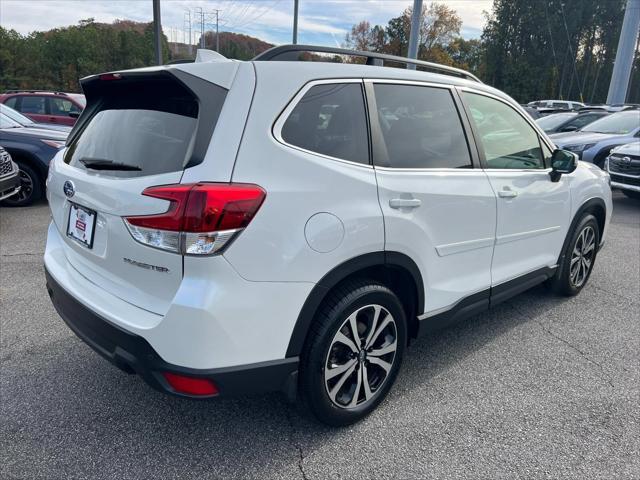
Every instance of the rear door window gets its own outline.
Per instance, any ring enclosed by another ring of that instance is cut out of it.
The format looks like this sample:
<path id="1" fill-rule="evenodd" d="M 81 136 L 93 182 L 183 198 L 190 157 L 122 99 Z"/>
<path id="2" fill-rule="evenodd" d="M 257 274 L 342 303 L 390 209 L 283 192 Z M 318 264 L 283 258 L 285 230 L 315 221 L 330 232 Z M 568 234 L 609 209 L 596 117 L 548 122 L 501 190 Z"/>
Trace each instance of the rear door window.
<path id="1" fill-rule="evenodd" d="M 465 133 L 454 101 L 449 89 L 423 86 L 391 84 L 375 84 L 374 88 L 377 108 L 377 113 L 388 158 L 375 158 L 375 165 L 398 168 L 471 168 L 472 164 Z"/>
<path id="2" fill-rule="evenodd" d="M 67 116 L 71 113 L 80 113 L 80 109 L 74 104 L 69 100 L 61 98 L 51 97 L 50 96 L 49 101 L 50 114 L 53 115 L 63 116 Z"/>
<path id="3" fill-rule="evenodd" d="M 20 109 L 21 112 L 27 114 L 35 114 L 46 115 L 46 98 L 41 96 L 23 96 L 22 99 Z"/>
<path id="4" fill-rule="evenodd" d="M 97 99 L 90 118 L 75 136 L 65 156 L 65 161 L 73 166 L 94 171 L 101 170 L 103 174 L 126 177 L 158 174 L 182 170 L 185 166 L 193 149 L 194 139 L 198 124 L 199 106 L 197 98 L 183 86 L 176 81 L 160 80 L 162 81 L 132 83 L 112 91 L 107 90 Z M 222 88 L 212 89 L 208 95 L 222 95 L 222 102 L 227 92 Z"/>
<path id="5" fill-rule="evenodd" d="M 368 134 L 362 87 L 361 83 L 318 84 L 310 88 L 296 105 L 282 127 L 281 136 L 286 143 L 312 152 L 336 158 L 364 164 L 369 164 Z"/>

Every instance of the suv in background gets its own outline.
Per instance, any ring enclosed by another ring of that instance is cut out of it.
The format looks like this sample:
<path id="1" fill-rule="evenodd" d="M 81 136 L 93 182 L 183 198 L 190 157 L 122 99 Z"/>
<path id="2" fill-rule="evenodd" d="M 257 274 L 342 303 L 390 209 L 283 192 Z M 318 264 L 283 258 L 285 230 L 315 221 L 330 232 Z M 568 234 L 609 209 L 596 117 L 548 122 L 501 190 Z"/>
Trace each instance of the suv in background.
<path id="1" fill-rule="evenodd" d="M 548 134 L 562 132 L 576 131 L 601 118 L 608 115 L 608 112 L 596 111 L 586 111 L 581 113 L 571 112 L 562 112 L 549 115 L 536 119 L 536 123 Z"/>
<path id="2" fill-rule="evenodd" d="M 375 409 L 392 387 L 410 339 L 486 309 L 541 282 L 563 295 L 575 295 L 586 285 L 613 211 L 608 173 L 557 149 L 514 100 L 463 70 L 399 57 L 324 47 L 287 45 L 268 50 L 249 62 L 229 61 L 214 52 L 199 51 L 196 62 L 101 74 L 81 79 L 91 114 L 82 116 L 64 148 L 51 163 L 47 192 L 52 215 L 44 259 L 48 291 L 59 314 L 79 337 L 122 370 L 141 375 L 153 388 L 183 397 L 203 398 L 279 389 L 294 397 L 297 390 L 318 419 L 334 426 L 353 423 Z M 287 61 L 309 51 L 367 58 L 365 64 Z M 386 68 L 385 62 L 413 64 L 428 71 Z"/>
<path id="3" fill-rule="evenodd" d="M 11 90 L 0 95 L 0 102 L 27 116 L 35 122 L 44 123 L 49 123 L 73 126 L 86 104 L 84 95 L 80 94 L 57 92 L 52 92 L 29 90 Z"/>
<path id="4" fill-rule="evenodd" d="M 541 100 L 539 101 L 530 102 L 526 105 L 532 107 L 539 109 L 564 110 L 577 110 L 585 106 L 585 104 L 581 102 L 560 100 Z"/>
<path id="5" fill-rule="evenodd" d="M 607 159 L 605 166 L 611 177 L 612 187 L 619 189 L 627 196 L 631 198 L 640 200 L 640 141 L 636 141 L 613 149 Z"/>
<path id="6" fill-rule="evenodd" d="M 604 169 L 604 161 L 614 147 L 626 144 L 640 138 L 640 110 L 628 110 L 611 114 L 595 121 L 583 127 L 580 131 L 550 134 L 550 137 L 558 148 L 569 150 L 577 154 L 581 160 L 593 163 L 599 167 Z"/>

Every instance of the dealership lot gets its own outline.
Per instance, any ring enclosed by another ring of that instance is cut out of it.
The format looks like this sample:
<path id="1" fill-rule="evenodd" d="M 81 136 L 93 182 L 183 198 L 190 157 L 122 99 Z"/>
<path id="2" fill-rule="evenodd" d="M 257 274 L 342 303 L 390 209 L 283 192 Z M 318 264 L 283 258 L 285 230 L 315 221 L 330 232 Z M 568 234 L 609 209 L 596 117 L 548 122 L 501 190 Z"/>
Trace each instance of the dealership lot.
<path id="1" fill-rule="evenodd" d="M 116 370 L 75 337 L 55 312 L 46 293 L 42 261 L 49 210 L 44 202 L 28 209 L 0 209 L 1 362 L 0 367 L 0 477 L 9 478 L 370 478 L 468 477 L 473 478 L 640 478 L 640 204 L 615 193 L 615 209 L 605 249 L 600 253 L 592 278 L 580 296 L 569 299 L 553 297 L 541 286 L 467 322 L 419 340 L 410 348 L 398 380 L 387 401 L 366 420 L 347 429 L 328 429 L 311 421 L 277 395 L 198 402 L 169 397 L 153 391 L 139 379 Z"/>

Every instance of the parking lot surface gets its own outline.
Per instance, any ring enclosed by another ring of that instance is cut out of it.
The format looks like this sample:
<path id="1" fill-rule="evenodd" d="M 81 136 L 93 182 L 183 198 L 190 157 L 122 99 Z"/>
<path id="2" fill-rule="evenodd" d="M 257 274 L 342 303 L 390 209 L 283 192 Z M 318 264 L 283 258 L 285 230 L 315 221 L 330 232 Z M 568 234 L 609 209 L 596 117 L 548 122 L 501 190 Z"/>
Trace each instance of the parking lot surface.
<path id="1" fill-rule="evenodd" d="M 412 344 L 396 384 L 385 403 L 366 420 L 350 428 L 332 429 L 318 425 L 278 395 L 197 402 L 169 397 L 151 390 L 140 379 L 115 369 L 74 336 L 55 312 L 46 293 L 42 262 L 49 212 L 46 203 L 23 209 L 0 209 L 0 285 L 1 289 L 0 372 L 0 477 L 5 479 L 130 478 L 135 479 L 276 478 L 578 478 L 627 479 L 640 478 L 640 204 L 616 193 L 614 215 L 605 248 L 600 252 L 591 280 L 578 298 L 556 298 L 539 286 L 482 315 Z"/>

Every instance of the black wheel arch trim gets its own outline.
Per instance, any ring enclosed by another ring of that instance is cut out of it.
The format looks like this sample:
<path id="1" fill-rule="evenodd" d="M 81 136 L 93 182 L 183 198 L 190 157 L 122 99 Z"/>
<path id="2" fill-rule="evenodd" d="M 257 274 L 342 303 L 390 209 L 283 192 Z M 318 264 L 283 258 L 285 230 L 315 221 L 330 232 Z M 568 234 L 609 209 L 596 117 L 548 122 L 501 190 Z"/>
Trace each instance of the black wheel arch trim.
<path id="1" fill-rule="evenodd" d="M 346 261 L 329 271 L 314 287 L 308 296 L 298 316 L 287 348 L 286 357 L 294 357 L 301 354 L 309 328 L 317 311 L 327 294 L 337 285 L 348 277 L 366 268 L 383 266 L 401 268 L 408 272 L 412 277 L 416 287 L 417 303 L 417 312 L 424 312 L 424 285 L 421 273 L 415 262 L 408 255 L 398 252 L 386 251 L 379 251 L 361 255 Z"/>
<path id="2" fill-rule="evenodd" d="M 598 197 L 594 197 L 584 202 L 577 211 L 572 220 L 564 240 L 559 258 L 558 259 L 558 265 L 561 265 L 565 255 L 567 246 L 571 238 L 573 231 L 583 215 L 594 207 L 601 208 L 604 212 L 604 222 L 606 223 L 607 208 L 604 200 Z M 600 228 L 599 235 L 599 241 L 602 242 L 602 236 L 603 232 Z"/>

